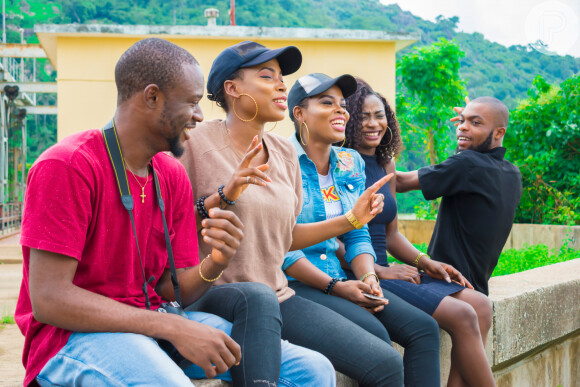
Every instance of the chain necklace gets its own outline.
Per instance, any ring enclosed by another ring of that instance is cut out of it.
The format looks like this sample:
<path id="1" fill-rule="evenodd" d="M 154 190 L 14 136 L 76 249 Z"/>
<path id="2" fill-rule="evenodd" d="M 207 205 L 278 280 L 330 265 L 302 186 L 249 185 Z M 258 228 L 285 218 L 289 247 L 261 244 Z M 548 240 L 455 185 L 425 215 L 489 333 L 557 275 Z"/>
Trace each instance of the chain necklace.
<path id="1" fill-rule="evenodd" d="M 141 198 L 143 204 L 146 196 L 144 190 L 145 192 L 145 187 L 146 187 L 148 183 L 148 179 L 149 171 L 147 166 L 147 168 L 146 181 L 144 185 L 141 185 L 141 184 L 134 173 L 126 162 L 125 160 L 125 164 L 133 176 L 135 180 L 141 188 L 141 195 L 139 195 Z"/>
<path id="2" fill-rule="evenodd" d="M 236 147 L 231 135 L 231 133 L 227 125 L 225 125 L 226 131 L 227 134 L 229 138 L 233 149 L 235 154 L 241 159 L 245 158 L 245 154 L 239 151 Z"/>

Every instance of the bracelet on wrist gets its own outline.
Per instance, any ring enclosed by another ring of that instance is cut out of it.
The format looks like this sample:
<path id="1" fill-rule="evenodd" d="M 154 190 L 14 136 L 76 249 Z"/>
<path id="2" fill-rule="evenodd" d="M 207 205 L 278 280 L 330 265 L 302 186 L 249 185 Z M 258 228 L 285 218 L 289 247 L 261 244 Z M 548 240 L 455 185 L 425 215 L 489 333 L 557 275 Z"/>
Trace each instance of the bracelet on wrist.
<path id="1" fill-rule="evenodd" d="M 371 276 L 374 276 L 377 282 L 378 283 L 379 283 L 379 279 L 378 275 L 374 272 L 369 272 L 365 274 L 360 278 L 361 283 L 362 281 L 363 283 L 365 279 Z"/>
<path id="2" fill-rule="evenodd" d="M 430 259 L 430 257 L 425 253 L 421 253 L 414 259 L 413 263 L 413 267 L 414 266 L 418 268 L 419 268 L 419 262 L 422 256 L 423 257 L 427 257 L 425 258 Z"/>
<path id="3" fill-rule="evenodd" d="M 204 262 L 209 258 L 211 258 L 211 253 L 210 253 L 203 259 L 199 265 L 199 273 L 201 278 L 206 282 L 214 282 L 219 279 L 222 275 L 224 270 L 221 271 L 218 276 L 212 279 L 209 279 L 205 277 L 202 273 L 202 267 Z"/>
<path id="4" fill-rule="evenodd" d="M 229 205 L 234 205 L 236 201 L 234 199 L 233 201 L 228 199 L 225 195 L 223 191 L 223 188 L 226 186 L 224 185 L 220 185 L 218 188 L 218 193 L 222 201 Z"/>
<path id="5" fill-rule="evenodd" d="M 335 277 L 334 279 L 333 277 L 323 292 L 326 294 L 331 294 L 333 289 L 337 282 L 342 281 L 343 281 L 342 279 L 338 278 Z"/>
<path id="6" fill-rule="evenodd" d="M 350 224 L 356 229 L 360 229 L 364 226 L 356 217 L 353 213 L 352 210 L 349 210 L 345 215 Z"/>
<path id="7" fill-rule="evenodd" d="M 196 200 L 196 208 L 202 219 L 204 219 L 209 218 L 209 214 L 204 204 L 205 199 L 207 199 L 207 196 L 202 196 Z"/>

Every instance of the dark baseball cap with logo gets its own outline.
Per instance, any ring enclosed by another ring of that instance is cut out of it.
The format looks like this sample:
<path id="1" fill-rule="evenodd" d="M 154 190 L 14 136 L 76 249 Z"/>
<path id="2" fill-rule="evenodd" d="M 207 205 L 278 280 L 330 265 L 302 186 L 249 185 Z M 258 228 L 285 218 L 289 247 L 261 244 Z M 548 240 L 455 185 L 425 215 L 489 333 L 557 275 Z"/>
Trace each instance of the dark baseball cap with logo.
<path id="1" fill-rule="evenodd" d="M 333 78 L 325 74 L 319 73 L 312 73 L 298 79 L 292 87 L 288 95 L 288 106 L 290 118 L 293 119 L 293 110 L 303 99 L 320 94 L 334 86 L 338 86 L 342 92 L 344 99 L 355 93 L 357 89 L 357 84 L 356 80 L 352 75 L 346 74 Z"/>
<path id="2" fill-rule="evenodd" d="M 300 68 L 302 61 L 302 56 L 298 48 L 294 46 L 289 46 L 276 49 L 269 49 L 258 43 L 251 41 L 245 41 L 227 48 L 220 53 L 216 58 L 213 63 L 208 77 L 207 88 L 210 100 L 218 92 L 227 78 L 233 73 L 239 69 L 249 67 L 267 62 L 273 59 L 277 59 L 283 75 L 291 74 L 295 72 Z"/>

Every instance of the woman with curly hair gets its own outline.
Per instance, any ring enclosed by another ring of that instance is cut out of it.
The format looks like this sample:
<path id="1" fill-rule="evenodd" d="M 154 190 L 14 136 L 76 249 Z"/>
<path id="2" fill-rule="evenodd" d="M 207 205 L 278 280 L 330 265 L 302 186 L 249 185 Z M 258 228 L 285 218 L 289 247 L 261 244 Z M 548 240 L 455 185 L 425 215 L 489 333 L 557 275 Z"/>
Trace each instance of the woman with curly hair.
<path id="1" fill-rule="evenodd" d="M 420 252 L 398 231 L 396 198 L 396 177 L 378 191 L 384 195 L 384 210 L 368 224 L 373 246 L 377 256 L 375 267 L 382 288 L 386 289 L 434 317 L 441 328 L 447 331 L 452 339 L 451 366 L 447 386 L 491 386 L 496 385 L 486 357 L 484 346 L 491 323 L 492 308 L 489 299 L 477 291 L 460 275 L 459 280 L 450 281 L 456 270 L 449 265 L 433 260 L 426 254 Z M 358 150 L 365 162 L 366 184 L 369 185 L 389 173 L 395 173 L 395 157 L 399 154 L 402 144 L 399 126 L 394 113 L 384 97 L 375 91 L 363 80 L 357 79 L 358 89 L 346 101 L 351 118 L 347 125 L 345 146 Z M 408 265 L 388 265 L 386 252 Z"/>

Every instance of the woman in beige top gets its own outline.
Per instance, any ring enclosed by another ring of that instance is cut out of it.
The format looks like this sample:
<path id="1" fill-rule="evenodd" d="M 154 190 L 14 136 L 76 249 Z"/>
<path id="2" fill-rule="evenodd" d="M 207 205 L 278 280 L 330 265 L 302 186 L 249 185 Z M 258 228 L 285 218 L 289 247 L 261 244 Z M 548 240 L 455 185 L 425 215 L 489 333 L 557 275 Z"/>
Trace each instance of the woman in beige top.
<path id="1" fill-rule="evenodd" d="M 296 219 L 301 210 L 302 188 L 300 169 L 295 149 L 288 139 L 266 132 L 287 113 L 287 90 L 282 77 L 296 71 L 302 62 L 300 52 L 294 47 L 270 50 L 254 42 L 247 41 L 227 48 L 214 61 L 208 79 L 208 96 L 226 111 L 226 119 L 201 124 L 191 134 L 181 159 L 190 177 L 201 227 L 200 254 L 205 257 L 211 252 L 207 242 L 211 240 L 214 230 L 204 228 L 204 219 L 217 206 L 226 207 L 235 212 L 244 224 L 244 238 L 227 268 L 215 284 L 259 282 L 269 286 L 276 292 L 280 305 L 280 324 L 271 328 L 280 330 L 282 339 L 320 352 L 329 359 L 337 370 L 355 379 L 363 386 L 403 386 L 403 369 L 401 357 L 391 346 L 335 312 L 318 304 L 294 295 L 281 268 L 285 255 L 288 251 L 304 248 L 345 233 L 370 221 L 382 208 L 382 196 L 375 193 L 387 180 L 381 180 L 364 192 L 348 214 L 319 223 L 297 224 Z M 193 307 L 228 318 L 226 309 L 213 295 L 220 286 L 215 286 Z"/>

